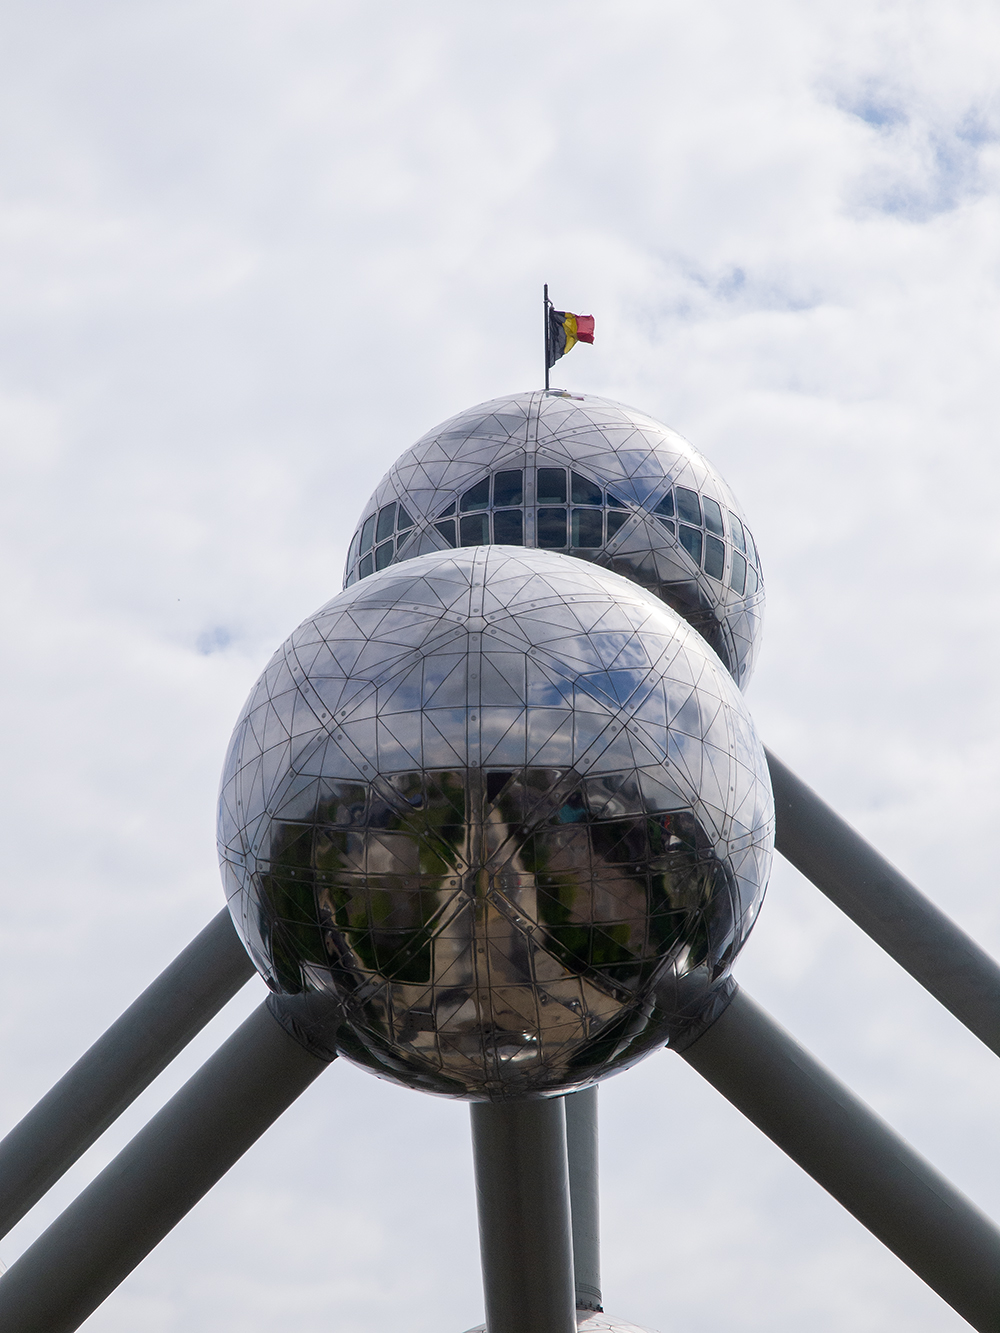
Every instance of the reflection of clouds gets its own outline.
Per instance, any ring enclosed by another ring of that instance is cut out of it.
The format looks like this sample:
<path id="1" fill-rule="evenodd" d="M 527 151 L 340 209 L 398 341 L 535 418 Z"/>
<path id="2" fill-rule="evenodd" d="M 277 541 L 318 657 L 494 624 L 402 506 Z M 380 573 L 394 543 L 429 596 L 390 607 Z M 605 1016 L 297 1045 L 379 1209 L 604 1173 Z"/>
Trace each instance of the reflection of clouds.
<path id="1" fill-rule="evenodd" d="M 625 405 L 592 396 L 537 393 L 516 394 L 465 410 L 431 431 L 398 458 L 366 504 L 348 548 L 345 587 L 391 565 L 434 551 L 490 543 L 556 549 L 611 569 L 655 593 L 703 633 L 741 688 L 748 684 L 758 648 L 764 601 L 758 556 L 737 499 L 714 467 L 676 432 Z M 404 515 L 406 535 L 391 539 L 399 514 Z M 522 613 L 530 618 L 532 607 L 522 600 Z"/>
<path id="2" fill-rule="evenodd" d="M 229 894 L 269 978 L 284 994 L 318 988 L 350 999 L 346 1053 L 380 1071 L 390 1051 L 394 1075 L 410 1085 L 447 1093 L 500 1095 L 575 1086 L 630 1064 L 658 1045 L 680 1038 L 726 975 L 765 886 L 772 832 L 769 781 L 741 695 L 702 638 L 659 601 L 607 571 L 553 553 L 488 547 L 416 557 L 348 588 L 296 631 L 259 680 L 233 733 L 220 800 L 220 845 Z M 291 763 L 300 730 L 310 738 L 312 758 Z M 433 765 L 442 744 L 459 764 L 444 772 Z M 377 778 L 367 748 L 374 727 L 379 738 Z M 468 626 L 462 655 L 455 654 L 454 626 Z M 325 947 L 331 968 L 325 980 L 314 965 Z M 539 696 L 540 679 L 570 687 Z M 398 654 L 399 620 L 407 630 L 407 652 Z M 666 999 L 668 974 L 683 1002 Z M 424 743 L 430 715 L 438 734 Z"/>

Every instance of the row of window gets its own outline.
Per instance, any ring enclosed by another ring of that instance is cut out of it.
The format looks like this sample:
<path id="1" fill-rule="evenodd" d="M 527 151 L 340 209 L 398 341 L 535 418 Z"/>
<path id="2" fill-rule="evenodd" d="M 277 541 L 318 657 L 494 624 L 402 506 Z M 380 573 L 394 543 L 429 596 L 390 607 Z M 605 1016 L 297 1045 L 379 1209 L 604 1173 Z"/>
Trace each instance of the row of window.
<path id="1" fill-rule="evenodd" d="M 703 525 L 708 532 L 722 539 L 726 534 L 722 507 L 711 497 L 700 497 L 696 491 L 678 486 L 666 494 L 653 511 L 667 529 L 674 533 L 674 525 L 671 521 L 675 516 L 689 525 Z M 728 510 L 729 536 L 735 548 L 759 568 L 759 559 L 750 533 L 737 516 Z M 700 561 L 681 536 L 682 543 L 692 556 Z"/>
<path id="2" fill-rule="evenodd" d="M 569 547 L 584 549 L 598 549 L 612 538 L 629 517 L 628 511 L 604 511 L 600 509 L 576 509 L 541 507 L 536 510 L 536 545 L 543 549 L 565 549 Z M 524 521 L 522 509 L 507 509 L 461 515 L 457 518 L 445 518 L 435 523 L 434 527 L 450 546 L 471 546 L 487 544 L 524 545 Z"/>
<path id="3" fill-rule="evenodd" d="M 381 508 L 367 519 L 352 543 L 348 558 L 349 581 L 353 582 L 355 578 L 363 578 L 388 566 L 404 543 L 415 524 L 403 505 L 393 502 Z M 354 563 L 360 553 L 361 558 L 355 573 Z"/>
<path id="4" fill-rule="evenodd" d="M 357 554 L 363 554 L 375 544 L 381 542 L 398 531 L 404 531 L 412 528 L 415 524 L 401 503 L 394 502 L 379 509 L 377 513 L 369 517 L 362 526 L 356 548 L 353 543 L 349 559 L 350 564 Z"/>
<path id="5" fill-rule="evenodd" d="M 740 595 L 757 592 L 759 559 L 751 535 L 735 514 L 689 488 L 677 486 L 668 491 L 651 512 L 679 542 L 696 564 L 715 580 L 725 581 L 727 534 L 732 545 L 728 585 Z M 570 469 L 540 466 L 536 471 L 536 545 L 543 549 L 596 550 L 609 543 L 629 517 L 631 511 L 618 497 Z M 484 477 L 443 510 L 433 526 L 450 547 L 486 544 L 524 545 L 524 474 L 520 468 Z M 352 582 L 388 566 L 405 543 L 414 524 L 403 505 L 392 502 L 368 517 L 352 544 L 348 562 Z"/>
<path id="6" fill-rule="evenodd" d="M 702 497 L 695 491 L 679 486 L 666 494 L 653 511 L 660 523 L 673 535 L 677 535 L 681 544 L 695 563 L 702 567 L 709 576 L 721 582 L 725 579 L 726 553 L 726 527 L 723 508 L 711 497 Z M 730 511 L 725 511 L 732 547 L 728 585 L 740 595 L 757 593 L 760 582 L 758 571 L 759 561 L 751 534 L 738 517 Z"/>
<path id="7" fill-rule="evenodd" d="M 593 482 L 571 470 L 567 486 L 567 472 L 565 468 L 541 467 L 535 471 L 536 483 L 535 503 L 543 506 L 571 504 L 589 506 L 601 506 L 605 504 L 618 509 L 627 509 L 625 503 Z M 462 494 L 458 503 L 459 512 L 463 514 L 488 509 L 491 505 L 495 508 L 511 508 L 524 504 L 523 471 L 519 469 L 498 472 L 481 480 Z M 442 512 L 441 518 L 455 512 L 455 503 Z"/>

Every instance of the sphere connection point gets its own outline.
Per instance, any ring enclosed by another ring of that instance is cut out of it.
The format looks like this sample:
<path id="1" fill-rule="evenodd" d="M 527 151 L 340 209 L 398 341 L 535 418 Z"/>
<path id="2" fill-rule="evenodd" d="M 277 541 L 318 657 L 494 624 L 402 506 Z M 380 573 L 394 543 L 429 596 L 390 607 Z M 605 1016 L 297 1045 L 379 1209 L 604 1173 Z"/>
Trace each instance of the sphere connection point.
<path id="1" fill-rule="evenodd" d="M 748 684 L 757 651 L 765 600 L 760 560 L 742 510 L 726 483 L 709 462 L 675 431 L 634 409 L 602 398 L 554 392 L 520 393 L 469 408 L 428 433 L 397 460 L 366 505 L 349 549 L 345 581 L 349 585 L 391 564 L 432 551 L 494 543 L 556 550 L 607 567 L 653 592 L 682 615 L 707 640 L 741 688 Z"/>
<path id="2" fill-rule="evenodd" d="M 302 1034 L 312 1000 L 326 1003 L 339 1052 L 385 1078 L 428 1091 L 473 1099 L 550 1095 L 592 1083 L 667 1043 L 681 1043 L 728 1001 L 730 968 L 760 905 L 773 849 L 773 811 L 766 762 L 741 694 L 706 642 L 667 605 L 611 571 L 552 551 L 485 545 L 416 556 L 354 583 L 301 625 L 269 662 L 237 722 L 225 765 L 219 809 L 219 850 L 233 919 L 275 996 L 275 1011 Z"/>

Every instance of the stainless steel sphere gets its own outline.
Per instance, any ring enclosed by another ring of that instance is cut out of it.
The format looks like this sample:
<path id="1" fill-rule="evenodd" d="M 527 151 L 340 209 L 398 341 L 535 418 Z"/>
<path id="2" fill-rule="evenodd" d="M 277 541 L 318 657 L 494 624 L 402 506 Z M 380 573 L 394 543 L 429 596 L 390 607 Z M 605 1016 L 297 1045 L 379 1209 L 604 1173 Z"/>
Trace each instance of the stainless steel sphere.
<path id="1" fill-rule="evenodd" d="M 345 586 L 396 562 L 436 550 L 493 543 L 552 549 L 607 567 L 648 589 L 678 611 L 709 642 L 740 687 L 745 689 L 756 657 L 764 604 L 760 559 L 742 511 L 730 489 L 712 465 L 677 433 L 635 409 L 600 398 L 539 391 L 494 400 L 465 411 L 425 435 L 391 467 L 365 508 L 348 553 Z"/>
<path id="2" fill-rule="evenodd" d="M 353 584 L 300 626 L 274 656 L 252 691 L 234 731 L 223 774 L 219 813 L 219 852 L 233 918 L 288 1023 L 297 1024 L 319 998 L 342 1020 L 335 1041 L 340 1052 L 385 1078 L 430 1091 L 475 1099 L 556 1093 L 592 1082 L 689 1033 L 724 998 L 730 967 L 752 924 L 767 880 L 773 841 L 772 803 L 765 759 L 741 695 L 705 641 L 663 603 L 608 570 L 546 551 L 485 545 L 414 558 Z"/>

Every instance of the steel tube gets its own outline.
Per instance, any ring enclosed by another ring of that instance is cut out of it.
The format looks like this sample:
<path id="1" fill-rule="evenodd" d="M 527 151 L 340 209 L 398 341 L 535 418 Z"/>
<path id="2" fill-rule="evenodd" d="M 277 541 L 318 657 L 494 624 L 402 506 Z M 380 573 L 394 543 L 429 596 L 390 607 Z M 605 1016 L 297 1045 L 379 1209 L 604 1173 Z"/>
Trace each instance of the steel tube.
<path id="1" fill-rule="evenodd" d="M 5 1235 L 255 973 L 253 966 L 234 929 L 227 909 L 221 911 L 0 1143 L 0 1236 Z"/>
<path id="2" fill-rule="evenodd" d="M 289 1036 L 262 1004 L 0 1279 L 0 1327 L 7 1333 L 72 1333 L 300 1094 L 328 1066 Z"/>
<path id="3" fill-rule="evenodd" d="M 1000 966 L 825 803 L 775 756 L 766 752 L 776 804 L 776 849 L 995 1053 L 1000 1054 Z"/>
<path id="4" fill-rule="evenodd" d="M 1000 1327 L 1000 1230 L 743 993 L 739 991 L 718 1019 L 681 1056 L 975 1328 L 993 1333 Z"/>
<path id="5" fill-rule="evenodd" d="M 539 1100 L 472 1104 L 471 1112 L 487 1333 L 576 1333 L 570 1198 L 566 1140 L 566 1119 L 562 1097 Z"/>
<path id="6" fill-rule="evenodd" d="M 566 1124 L 576 1302 L 577 1310 L 603 1311 L 600 1269 L 598 1124 L 598 1090 L 595 1086 L 564 1096 Z"/>

